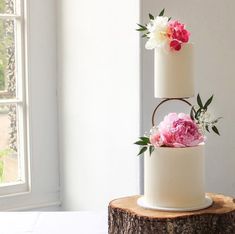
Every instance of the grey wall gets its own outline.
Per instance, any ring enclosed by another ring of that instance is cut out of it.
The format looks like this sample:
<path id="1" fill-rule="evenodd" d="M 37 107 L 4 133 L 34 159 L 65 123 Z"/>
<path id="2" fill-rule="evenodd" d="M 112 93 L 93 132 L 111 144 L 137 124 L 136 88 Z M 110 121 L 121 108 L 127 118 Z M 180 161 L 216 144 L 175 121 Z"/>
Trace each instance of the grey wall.
<path id="1" fill-rule="evenodd" d="M 162 8 L 166 8 L 166 14 L 187 24 L 187 28 L 191 31 L 191 40 L 195 45 L 195 77 L 196 81 L 195 94 L 199 92 L 204 99 L 213 94 L 215 95 L 214 103 L 211 110 L 217 116 L 223 116 L 222 122 L 218 125 L 221 133 L 221 138 L 213 134 L 209 134 L 206 144 L 206 190 L 235 196 L 235 139 L 234 135 L 235 131 L 235 111 L 234 104 L 235 94 L 234 90 L 235 86 L 235 68 L 234 64 L 235 52 L 235 35 L 234 16 L 235 2 L 227 0 L 223 1 L 183 0 L 174 1 L 170 0 L 142 0 L 142 22 L 148 22 L 148 12 L 157 15 Z M 159 101 L 153 97 L 153 51 L 148 51 L 142 48 L 142 132 L 148 131 L 151 125 L 151 115 L 154 108 Z M 161 109 L 163 111 L 159 116 L 159 120 L 167 113 L 173 111 L 179 112 L 189 110 L 184 105 L 176 103 L 167 105 Z M 142 46 L 144 45 L 145 41 L 143 41 Z"/>

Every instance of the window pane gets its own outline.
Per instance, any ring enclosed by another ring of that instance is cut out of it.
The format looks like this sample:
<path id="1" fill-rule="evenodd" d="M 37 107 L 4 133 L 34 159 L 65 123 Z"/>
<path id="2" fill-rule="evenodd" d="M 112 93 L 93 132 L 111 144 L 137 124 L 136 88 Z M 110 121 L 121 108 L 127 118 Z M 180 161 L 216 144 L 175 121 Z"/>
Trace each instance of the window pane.
<path id="1" fill-rule="evenodd" d="M 15 11 L 15 0 L 0 0 L 0 13 L 11 14 L 13 14 Z"/>
<path id="2" fill-rule="evenodd" d="M 18 160 L 19 156 L 18 147 L 18 135 L 17 120 L 16 122 L 17 116 L 17 110 L 16 105 L 10 104 L 12 105 L 0 105 L 0 183 L 3 184 L 1 183 L 15 182 L 19 180 L 19 171 Z"/>
<path id="3" fill-rule="evenodd" d="M 16 89 L 15 67 L 15 29 L 14 31 L 15 25 L 15 21 L 13 20 L 7 20 L 1 19 L 0 22 L 0 97 L 1 99 L 6 98 L 11 98 L 15 97 Z"/>

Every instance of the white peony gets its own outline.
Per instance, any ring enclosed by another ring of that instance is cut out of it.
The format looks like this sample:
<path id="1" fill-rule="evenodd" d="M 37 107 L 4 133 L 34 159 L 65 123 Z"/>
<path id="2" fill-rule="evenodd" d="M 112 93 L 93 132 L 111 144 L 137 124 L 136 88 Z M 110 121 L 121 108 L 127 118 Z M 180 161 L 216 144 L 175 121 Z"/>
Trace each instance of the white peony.
<path id="1" fill-rule="evenodd" d="M 167 35 L 168 31 L 168 17 L 157 16 L 154 20 L 151 20 L 149 24 L 147 26 L 148 32 L 149 30 L 148 38 L 149 38 L 145 45 L 145 48 L 148 49 L 153 49 L 160 46 L 164 46 L 165 43 L 169 40 Z"/>

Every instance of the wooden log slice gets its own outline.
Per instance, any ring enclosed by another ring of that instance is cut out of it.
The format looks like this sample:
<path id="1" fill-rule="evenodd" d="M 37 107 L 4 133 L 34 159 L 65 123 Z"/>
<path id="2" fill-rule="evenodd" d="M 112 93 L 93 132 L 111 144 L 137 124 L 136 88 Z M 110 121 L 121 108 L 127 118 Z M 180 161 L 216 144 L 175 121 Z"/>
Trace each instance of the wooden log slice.
<path id="1" fill-rule="evenodd" d="M 184 212 L 171 212 L 151 210 L 142 208 L 137 205 L 138 196 L 125 197 L 111 201 L 109 205 L 108 212 L 109 234 L 162 234 L 166 233 L 173 234 L 189 234 L 193 233 L 198 234 L 235 234 L 235 199 L 223 195 L 207 193 L 213 200 L 213 205 L 206 209 L 196 211 Z"/>

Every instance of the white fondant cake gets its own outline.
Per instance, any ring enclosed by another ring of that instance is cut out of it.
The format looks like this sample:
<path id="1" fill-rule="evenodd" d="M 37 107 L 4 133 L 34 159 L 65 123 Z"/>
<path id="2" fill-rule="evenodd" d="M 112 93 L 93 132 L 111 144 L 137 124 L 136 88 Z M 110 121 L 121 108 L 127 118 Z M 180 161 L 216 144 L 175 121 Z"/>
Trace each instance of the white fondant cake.
<path id="1" fill-rule="evenodd" d="M 172 113 L 168 114 L 160 124 L 155 126 L 151 129 L 149 137 L 140 137 L 136 144 L 142 146 L 139 154 L 145 152 L 144 159 L 144 196 L 138 199 L 138 204 L 144 208 L 179 211 L 183 211 L 195 210 L 205 208 L 212 204 L 212 200 L 205 195 L 204 176 L 204 144 L 205 138 L 203 134 L 203 128 L 208 130 L 208 126 L 204 122 L 200 120 L 201 116 L 202 102 L 198 94 L 197 100 L 200 108 L 196 111 L 194 106 L 189 115 Z M 144 31 L 144 36 L 148 39 L 145 45 L 146 49 L 154 49 L 154 97 L 165 99 L 156 107 L 153 113 L 153 118 L 158 107 L 166 101 L 173 99 L 177 99 L 185 101 L 184 98 L 194 97 L 193 44 L 189 42 L 190 32 L 186 29 L 185 25 L 176 20 L 164 16 L 164 8 L 156 18 L 149 14 L 150 22 L 145 25 L 139 25 L 138 31 Z M 206 103 L 204 106 L 211 102 L 213 95 Z"/>
<path id="2" fill-rule="evenodd" d="M 156 98 L 185 98 L 194 96 L 193 68 L 193 44 L 189 43 L 183 45 L 180 51 L 168 51 L 163 47 L 155 48 L 154 57 L 154 93 Z"/>
<path id="3" fill-rule="evenodd" d="M 145 153 L 144 164 L 145 162 L 144 171 L 144 200 L 147 205 L 154 207 L 161 207 L 175 209 L 179 208 L 200 207 L 205 203 L 204 180 L 204 143 L 194 147 L 177 148 L 167 147 L 160 147 L 156 148 L 150 157 L 149 152 Z"/>

